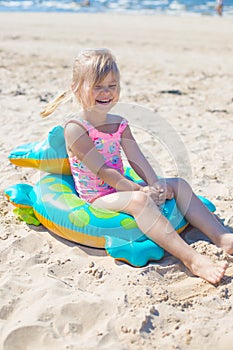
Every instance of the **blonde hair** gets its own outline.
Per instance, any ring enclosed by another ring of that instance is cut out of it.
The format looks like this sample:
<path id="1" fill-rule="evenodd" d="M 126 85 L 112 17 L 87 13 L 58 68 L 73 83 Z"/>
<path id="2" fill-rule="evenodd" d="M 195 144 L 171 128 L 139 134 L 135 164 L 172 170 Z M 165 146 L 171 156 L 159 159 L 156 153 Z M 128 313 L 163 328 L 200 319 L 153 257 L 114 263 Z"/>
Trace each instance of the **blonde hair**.
<path id="1" fill-rule="evenodd" d="M 111 72 L 114 74 L 119 84 L 120 76 L 118 67 L 115 59 L 111 52 L 107 49 L 87 49 L 80 52 L 74 62 L 73 71 L 73 75 L 71 89 L 63 92 L 47 105 L 44 110 L 40 113 L 42 117 L 46 117 L 55 111 L 58 106 L 62 103 L 65 103 L 71 99 L 75 95 L 79 104 L 83 106 L 88 106 L 88 103 L 90 96 L 87 92 L 89 89 L 89 93 L 93 87 L 98 84 Z"/>

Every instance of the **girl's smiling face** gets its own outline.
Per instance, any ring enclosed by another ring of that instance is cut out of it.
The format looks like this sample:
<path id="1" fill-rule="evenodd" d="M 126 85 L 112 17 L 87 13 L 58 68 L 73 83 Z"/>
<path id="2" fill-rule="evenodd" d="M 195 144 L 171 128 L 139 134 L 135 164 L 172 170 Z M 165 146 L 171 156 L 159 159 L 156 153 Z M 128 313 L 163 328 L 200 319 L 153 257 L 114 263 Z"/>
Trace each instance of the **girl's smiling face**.
<path id="1" fill-rule="evenodd" d="M 120 90 L 120 86 L 119 81 L 116 76 L 113 72 L 110 72 L 105 78 L 91 89 L 91 100 L 93 104 L 93 106 L 97 106 L 108 110 L 112 108 L 114 104 L 118 102 L 119 98 Z"/>

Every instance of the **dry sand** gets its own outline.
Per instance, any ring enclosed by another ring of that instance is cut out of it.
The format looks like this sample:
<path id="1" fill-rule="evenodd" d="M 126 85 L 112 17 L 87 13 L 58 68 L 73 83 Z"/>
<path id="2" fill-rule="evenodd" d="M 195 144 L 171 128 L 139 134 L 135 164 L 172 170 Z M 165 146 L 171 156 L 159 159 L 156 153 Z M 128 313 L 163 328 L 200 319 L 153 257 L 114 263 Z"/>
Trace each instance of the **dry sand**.
<path id="1" fill-rule="evenodd" d="M 44 120 L 40 119 L 39 112 L 51 97 L 68 87 L 73 59 L 82 47 L 108 47 L 115 53 L 122 73 L 122 102 L 139 104 L 145 113 L 129 116 L 138 140 L 148 151 L 152 163 L 167 176 L 176 176 L 184 172 L 197 193 L 204 195 L 215 203 L 218 217 L 232 229 L 233 225 L 232 207 L 233 191 L 232 169 L 233 129 L 233 59 L 232 19 L 228 18 L 204 17 L 181 17 L 56 14 L 7 14 L 0 13 L 1 62 L 1 84 L 0 88 L 1 108 L 1 138 L 0 142 L 1 158 L 0 168 L 1 172 L 0 285 L 0 350 L 50 349 L 89 350 L 164 349 L 218 349 L 231 350 L 233 340 L 233 283 L 233 259 L 215 247 L 194 228 L 188 228 L 183 236 L 194 248 L 216 260 L 226 259 L 230 264 L 220 285 L 213 286 L 191 275 L 178 260 L 168 255 L 162 261 L 137 269 L 122 263 L 117 263 L 102 250 L 90 249 L 59 239 L 42 227 L 28 226 L 14 217 L 11 205 L 3 198 L 3 191 L 7 186 L 20 182 L 34 183 L 39 176 L 36 170 L 16 167 L 8 163 L 7 156 L 12 149 L 21 144 L 43 139 L 52 126 L 62 123 L 67 112 L 66 107 L 61 108 L 54 116 Z M 169 150 L 159 138 L 155 119 L 166 121 L 168 127 L 185 146 L 175 162 L 173 158 L 176 148 L 176 140 Z M 188 156 L 185 162 L 182 154 Z"/>

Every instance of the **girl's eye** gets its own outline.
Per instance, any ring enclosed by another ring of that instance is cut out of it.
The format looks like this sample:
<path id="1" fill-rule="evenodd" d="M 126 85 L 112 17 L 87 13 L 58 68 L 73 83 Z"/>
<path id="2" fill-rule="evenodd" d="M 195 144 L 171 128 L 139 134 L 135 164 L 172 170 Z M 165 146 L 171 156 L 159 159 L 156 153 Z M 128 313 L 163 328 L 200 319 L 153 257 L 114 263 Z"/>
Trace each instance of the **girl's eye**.
<path id="1" fill-rule="evenodd" d="M 117 85 L 118 84 L 111 84 L 107 86 L 105 87 L 106 86 L 102 86 L 98 85 L 94 87 L 94 90 L 97 91 L 103 90 L 107 88 L 108 89 L 116 89 Z"/>

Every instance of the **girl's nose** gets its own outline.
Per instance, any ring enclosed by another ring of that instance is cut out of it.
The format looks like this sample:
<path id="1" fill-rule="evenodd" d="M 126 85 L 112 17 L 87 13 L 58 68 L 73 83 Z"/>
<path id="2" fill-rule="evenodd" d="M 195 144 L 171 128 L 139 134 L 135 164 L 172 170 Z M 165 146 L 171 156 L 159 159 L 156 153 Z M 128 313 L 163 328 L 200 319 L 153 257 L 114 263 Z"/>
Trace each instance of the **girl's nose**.
<path id="1" fill-rule="evenodd" d="M 109 87 L 103 87 L 102 92 L 104 93 L 108 93 L 110 91 Z"/>

